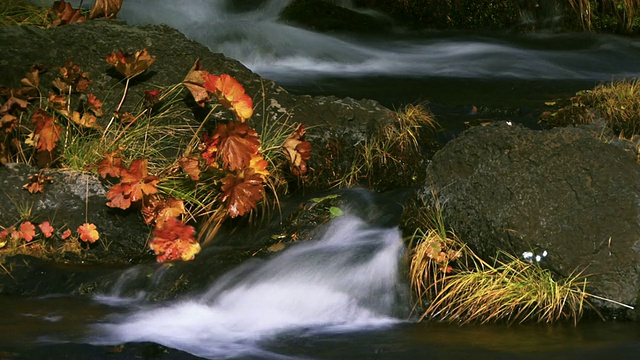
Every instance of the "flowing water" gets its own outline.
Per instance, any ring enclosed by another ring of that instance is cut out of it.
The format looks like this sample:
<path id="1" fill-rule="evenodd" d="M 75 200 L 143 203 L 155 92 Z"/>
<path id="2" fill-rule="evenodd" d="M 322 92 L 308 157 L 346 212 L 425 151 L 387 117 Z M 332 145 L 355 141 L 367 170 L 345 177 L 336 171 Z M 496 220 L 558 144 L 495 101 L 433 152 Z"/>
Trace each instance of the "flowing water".
<path id="1" fill-rule="evenodd" d="M 402 270 L 404 248 L 397 228 L 348 215 L 333 222 L 319 239 L 290 248 L 267 261 L 251 260 L 221 277 L 204 292 L 188 294 L 176 301 L 150 302 L 148 294 L 155 281 L 161 281 L 163 268 L 159 266 L 144 287 L 131 285 L 146 274 L 139 266 L 123 270 L 110 292 L 88 299 L 61 294 L 29 299 L 0 298 L 0 359 L 54 358 L 93 359 L 109 358 L 368 359 L 460 358 L 499 359 L 527 358 L 566 359 L 636 358 L 640 352 L 640 324 L 586 321 L 575 327 L 568 325 L 459 326 L 439 324 L 416 324 L 411 319 Z M 220 0 L 126 0 L 120 16 L 132 24 L 167 23 L 214 50 L 235 58 L 254 71 L 297 93 L 374 98 L 389 106 L 429 99 L 441 122 L 456 121 L 473 116 L 473 105 L 520 107 L 534 113 L 547 101 L 557 96 L 566 96 L 597 83 L 640 76 L 640 41 L 636 38 L 590 34 L 479 34 L 443 32 L 408 33 L 400 29 L 387 35 L 326 35 L 280 23 L 277 15 L 289 0 L 224 1 Z M 171 353 L 130 353 L 116 344 L 146 344 L 151 342 L 179 350 Z"/>

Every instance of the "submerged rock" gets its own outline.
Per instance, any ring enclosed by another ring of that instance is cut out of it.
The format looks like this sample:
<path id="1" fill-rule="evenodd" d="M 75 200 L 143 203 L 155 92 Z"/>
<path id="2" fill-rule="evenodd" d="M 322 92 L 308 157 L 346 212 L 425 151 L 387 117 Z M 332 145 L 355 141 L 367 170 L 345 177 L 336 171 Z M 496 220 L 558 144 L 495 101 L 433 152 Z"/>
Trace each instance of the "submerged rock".
<path id="1" fill-rule="evenodd" d="M 562 128 L 540 131 L 502 123 L 483 127 L 472 128 L 450 142 L 435 156 L 427 171 L 428 181 L 424 196 L 430 196 L 430 190 L 435 190 L 444 210 L 445 222 L 483 258 L 493 258 L 500 249 L 518 257 L 527 251 L 540 256 L 540 264 L 562 277 L 568 277 L 580 270 L 589 275 L 587 292 L 630 305 L 639 305 L 640 286 L 640 167 L 637 162 L 637 150 L 625 143 L 609 137 L 602 128 Z M 587 299 L 615 315 L 626 309 L 615 304 L 591 299 Z M 623 316 L 636 317 L 630 311 Z"/>

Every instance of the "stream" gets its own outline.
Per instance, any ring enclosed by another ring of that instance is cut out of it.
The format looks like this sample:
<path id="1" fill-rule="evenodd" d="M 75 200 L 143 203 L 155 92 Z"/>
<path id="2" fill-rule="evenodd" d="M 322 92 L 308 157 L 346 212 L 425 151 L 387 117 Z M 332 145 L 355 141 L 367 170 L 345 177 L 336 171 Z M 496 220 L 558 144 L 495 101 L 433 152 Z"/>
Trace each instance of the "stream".
<path id="1" fill-rule="evenodd" d="M 266 260 L 248 261 L 220 277 L 203 292 L 187 294 L 176 300 L 157 302 L 149 299 L 147 287 L 131 288 L 130 277 L 146 276 L 140 267 L 113 270 L 122 279 L 108 292 L 91 298 L 60 294 L 24 299 L 0 297 L 0 359 L 203 359 L 636 359 L 640 354 L 640 323 L 588 321 L 572 324 L 479 325 L 465 326 L 414 322 L 403 271 L 404 246 L 397 227 L 348 214 L 333 220 L 319 238 L 292 247 Z M 413 34 L 400 29 L 386 35 L 322 34 L 280 23 L 277 15 L 290 0 L 251 1 L 262 5 L 257 8 L 222 0 L 126 0 L 119 16 L 131 24 L 166 23 L 216 51 L 238 60 L 253 71 L 276 82 L 292 93 L 374 99 L 391 108 L 419 101 L 428 101 L 440 124 L 454 135 L 464 128 L 464 122 L 480 116 L 472 109 L 485 106 L 506 111 L 498 115 L 533 126 L 546 101 L 568 96 L 599 83 L 640 77 L 640 42 L 638 38 L 596 34 L 422 32 Z"/>

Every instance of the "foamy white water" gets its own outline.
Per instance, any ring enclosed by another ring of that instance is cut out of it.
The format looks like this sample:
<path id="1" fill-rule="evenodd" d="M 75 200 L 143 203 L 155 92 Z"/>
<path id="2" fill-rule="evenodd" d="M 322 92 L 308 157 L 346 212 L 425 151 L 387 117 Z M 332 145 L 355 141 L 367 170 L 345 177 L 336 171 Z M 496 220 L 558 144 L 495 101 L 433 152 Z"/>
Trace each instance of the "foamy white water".
<path id="1" fill-rule="evenodd" d="M 398 264 L 404 250 L 399 230 L 395 228 L 372 228 L 357 217 L 346 216 L 335 220 L 320 240 L 297 245 L 268 261 L 251 261 L 222 277 L 204 294 L 192 296 L 189 300 L 158 306 L 137 304 L 137 310 L 95 326 L 95 336 L 88 341 L 95 344 L 111 344 L 150 341 L 206 358 L 230 358 L 250 354 L 266 357 L 279 357 L 261 349 L 260 343 L 279 335 L 294 332 L 298 334 L 332 331 L 354 331 L 385 326 L 401 321 L 394 317 L 400 305 L 397 300 L 404 290 L 400 284 Z M 111 298 L 113 305 L 120 304 Z M 96 300 L 105 302 L 103 297 Z"/>

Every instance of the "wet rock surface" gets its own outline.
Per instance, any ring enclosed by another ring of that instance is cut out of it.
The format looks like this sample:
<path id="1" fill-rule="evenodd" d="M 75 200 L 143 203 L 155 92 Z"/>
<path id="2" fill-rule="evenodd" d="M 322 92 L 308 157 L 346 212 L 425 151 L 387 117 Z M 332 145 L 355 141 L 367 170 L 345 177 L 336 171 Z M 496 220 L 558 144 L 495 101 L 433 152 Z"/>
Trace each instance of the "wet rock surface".
<path id="1" fill-rule="evenodd" d="M 542 257 L 541 264 L 565 278 L 580 270 L 590 275 L 588 292 L 631 305 L 637 305 L 640 293 L 640 171 L 634 146 L 609 136 L 602 127 L 562 128 L 542 131 L 501 123 L 483 127 L 472 128 L 450 142 L 435 156 L 427 171 L 428 187 L 422 195 L 430 198 L 429 190 L 435 190 L 440 202 L 444 204 L 445 222 L 483 258 L 493 258 L 500 249 L 519 257 L 528 250 Z M 625 309 L 615 304 L 588 299 L 605 309 L 617 313 Z M 636 316 L 630 312 L 623 316 Z"/>

